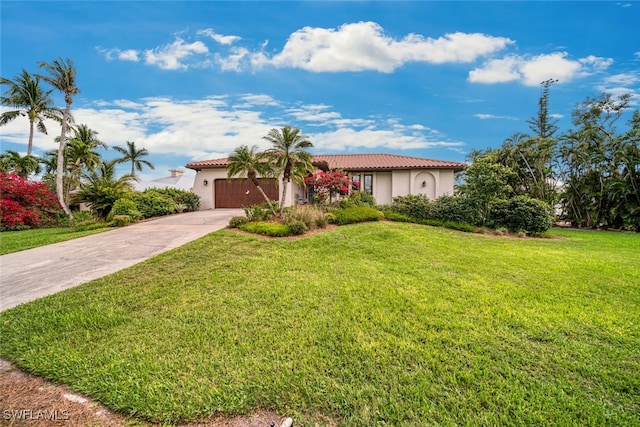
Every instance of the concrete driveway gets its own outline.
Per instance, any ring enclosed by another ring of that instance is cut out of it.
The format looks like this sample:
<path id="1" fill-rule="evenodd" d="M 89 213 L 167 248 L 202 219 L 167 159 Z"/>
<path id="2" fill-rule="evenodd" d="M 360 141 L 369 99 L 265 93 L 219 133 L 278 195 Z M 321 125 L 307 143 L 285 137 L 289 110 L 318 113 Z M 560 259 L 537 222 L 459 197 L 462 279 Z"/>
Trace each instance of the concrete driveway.
<path id="1" fill-rule="evenodd" d="M 236 215 L 244 215 L 241 209 L 218 209 L 173 215 L 143 222 L 85 237 L 46 246 L 0 256 L 0 312 L 26 302 L 108 275 L 223 228 L 227 226 L 230 218 Z"/>

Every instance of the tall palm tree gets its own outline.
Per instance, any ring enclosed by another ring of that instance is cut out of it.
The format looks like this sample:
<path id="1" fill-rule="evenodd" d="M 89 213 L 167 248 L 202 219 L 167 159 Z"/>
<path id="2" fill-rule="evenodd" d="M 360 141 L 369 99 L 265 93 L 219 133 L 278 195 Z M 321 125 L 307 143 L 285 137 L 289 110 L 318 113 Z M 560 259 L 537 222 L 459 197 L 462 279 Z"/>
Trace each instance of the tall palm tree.
<path id="1" fill-rule="evenodd" d="M 37 157 L 30 155 L 21 156 L 18 152 L 11 150 L 6 150 L 6 152 L 0 155 L 0 171 L 7 171 L 12 172 L 21 177 L 26 179 L 31 173 L 40 173 L 40 167 L 39 160 Z"/>
<path id="2" fill-rule="evenodd" d="M 265 157 L 264 153 L 259 153 L 255 145 L 249 148 L 246 144 L 236 148 L 233 153 L 229 156 L 227 164 L 227 173 L 229 178 L 237 176 L 245 176 L 254 184 L 265 200 L 270 208 L 273 214 L 277 215 L 269 198 L 261 187 L 258 179 L 258 175 L 268 178 L 275 176 L 272 166 Z"/>
<path id="3" fill-rule="evenodd" d="M 131 162 L 131 175 L 135 177 L 135 170 L 142 171 L 143 166 L 147 166 L 151 169 L 155 169 L 154 165 L 148 161 L 140 158 L 150 155 L 146 148 L 137 149 L 134 141 L 126 141 L 127 146 L 126 148 L 120 147 L 114 147 L 114 149 L 124 155 L 118 162 L 121 163 Z"/>
<path id="4" fill-rule="evenodd" d="M 303 183 L 307 173 L 313 169 L 312 162 L 312 155 L 306 149 L 313 147 L 313 143 L 305 136 L 300 134 L 300 129 L 287 125 L 280 130 L 275 128 L 271 129 L 267 135 L 263 138 L 272 143 L 272 147 L 265 152 L 268 157 L 282 174 L 283 191 L 280 206 L 280 214 L 282 214 L 284 207 L 288 185 L 292 178 L 297 182 Z"/>
<path id="5" fill-rule="evenodd" d="M 14 108 L 16 108 L 5 112 L 0 115 L 0 126 L 4 126 L 15 119 L 21 116 L 27 116 L 29 121 L 30 130 L 28 144 L 27 155 L 31 155 L 33 147 L 33 140 L 35 129 L 47 135 L 47 131 L 44 120 L 47 119 L 52 119 L 58 122 L 62 121 L 62 110 L 53 106 L 53 101 L 50 95 L 52 90 L 44 91 L 40 85 L 40 77 L 36 76 L 34 77 L 23 69 L 22 73 L 12 81 L 8 79 L 0 77 L 0 85 L 5 85 L 8 87 L 0 98 L 0 104 Z"/>
<path id="6" fill-rule="evenodd" d="M 74 96 L 80 92 L 76 84 L 76 71 L 71 60 L 59 58 L 54 60 L 50 63 L 40 62 L 39 67 L 45 69 L 49 75 L 40 75 L 38 76 L 65 95 L 65 107 L 63 113 L 57 158 L 56 183 L 56 191 L 60 204 L 67 215 L 71 218 L 74 217 L 65 201 L 65 194 L 63 186 L 64 164 L 64 151 L 65 145 L 71 106 Z"/>

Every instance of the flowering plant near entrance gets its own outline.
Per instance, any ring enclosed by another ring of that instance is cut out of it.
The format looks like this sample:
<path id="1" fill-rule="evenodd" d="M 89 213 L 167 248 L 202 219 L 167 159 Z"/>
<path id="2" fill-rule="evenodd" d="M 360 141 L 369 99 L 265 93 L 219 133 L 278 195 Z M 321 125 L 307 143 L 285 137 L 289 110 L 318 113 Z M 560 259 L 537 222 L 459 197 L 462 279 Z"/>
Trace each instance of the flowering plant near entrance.
<path id="1" fill-rule="evenodd" d="M 319 171 L 314 173 L 305 179 L 305 185 L 313 188 L 314 200 L 323 203 L 331 204 L 334 200 L 334 196 L 341 196 L 348 195 L 352 188 L 359 189 L 359 182 L 355 182 L 341 170 L 334 170 L 332 171 Z"/>

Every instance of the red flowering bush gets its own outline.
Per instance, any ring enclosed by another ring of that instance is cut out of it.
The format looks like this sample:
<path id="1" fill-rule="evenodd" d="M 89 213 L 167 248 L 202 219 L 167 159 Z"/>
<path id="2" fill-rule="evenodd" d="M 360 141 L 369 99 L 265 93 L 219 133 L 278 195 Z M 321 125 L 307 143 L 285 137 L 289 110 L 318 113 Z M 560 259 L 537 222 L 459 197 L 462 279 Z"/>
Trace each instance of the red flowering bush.
<path id="1" fill-rule="evenodd" d="M 347 195 L 352 187 L 359 188 L 359 182 L 354 182 L 342 171 L 335 170 L 333 171 L 318 171 L 305 179 L 305 184 L 308 186 L 313 188 L 314 196 L 318 201 L 332 203 L 335 195 Z"/>
<path id="2" fill-rule="evenodd" d="M 15 174 L 0 172 L 0 230 L 9 230 L 24 227 L 30 228 L 54 224 L 61 212 L 61 208 L 54 193 L 43 183 L 32 182 Z"/>

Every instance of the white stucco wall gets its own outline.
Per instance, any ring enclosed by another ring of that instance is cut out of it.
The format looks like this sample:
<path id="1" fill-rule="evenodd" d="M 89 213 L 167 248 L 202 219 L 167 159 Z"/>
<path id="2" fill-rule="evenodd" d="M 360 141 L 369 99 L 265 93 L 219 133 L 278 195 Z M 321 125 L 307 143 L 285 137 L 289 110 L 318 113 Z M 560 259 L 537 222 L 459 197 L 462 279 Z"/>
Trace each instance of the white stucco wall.
<path id="1" fill-rule="evenodd" d="M 373 196 L 377 204 L 382 205 L 387 204 L 387 205 L 392 203 L 392 184 L 393 184 L 391 172 L 377 172 L 373 174 Z"/>
<path id="2" fill-rule="evenodd" d="M 193 192 L 200 196 L 200 210 L 206 210 L 213 209 L 215 197 L 214 195 L 215 187 L 214 183 L 216 179 L 226 179 L 227 177 L 226 169 L 204 169 L 197 172 L 194 181 Z M 205 186 L 204 184 L 205 179 L 209 183 Z"/>

